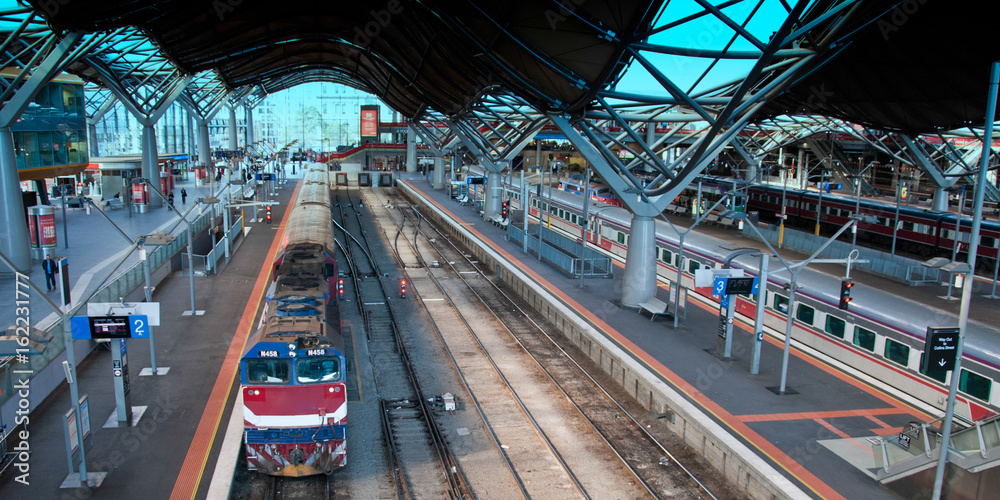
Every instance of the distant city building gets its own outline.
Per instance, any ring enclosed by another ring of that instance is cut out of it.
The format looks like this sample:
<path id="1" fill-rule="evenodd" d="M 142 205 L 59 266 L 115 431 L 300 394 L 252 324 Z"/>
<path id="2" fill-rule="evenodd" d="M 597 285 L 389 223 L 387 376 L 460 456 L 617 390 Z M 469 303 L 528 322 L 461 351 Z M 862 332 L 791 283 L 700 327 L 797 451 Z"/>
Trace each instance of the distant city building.
<path id="1" fill-rule="evenodd" d="M 357 145 L 360 140 L 360 106 L 365 105 L 380 105 L 380 121 L 393 121 L 393 113 L 374 96 L 346 86 L 329 83 L 308 83 L 270 95 L 253 110 L 254 140 L 263 140 L 280 147 L 295 140 L 299 141 L 298 147 L 304 150 L 331 151 L 342 145 Z M 141 153 L 142 126 L 120 105 L 116 105 L 96 124 L 97 146 L 100 156 L 136 155 Z M 156 125 L 157 147 L 160 154 L 196 153 L 191 141 L 196 141 L 196 134 L 188 131 L 194 124 L 187 111 L 179 103 L 173 103 Z M 209 140 L 211 149 L 234 149 L 229 143 L 229 110 L 224 107 L 209 123 Z M 238 147 L 246 146 L 246 111 L 241 107 L 236 110 Z"/>

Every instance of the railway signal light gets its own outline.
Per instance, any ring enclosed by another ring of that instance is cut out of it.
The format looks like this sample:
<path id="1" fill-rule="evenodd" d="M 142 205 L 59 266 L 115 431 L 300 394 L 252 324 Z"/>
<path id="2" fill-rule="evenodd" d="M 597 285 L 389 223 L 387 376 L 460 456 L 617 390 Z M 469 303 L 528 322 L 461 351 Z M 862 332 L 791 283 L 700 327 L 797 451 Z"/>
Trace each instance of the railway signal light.
<path id="1" fill-rule="evenodd" d="M 272 219 L 271 206 L 267 205 L 265 209 L 265 222 L 269 224 L 272 223 Z"/>
<path id="2" fill-rule="evenodd" d="M 502 202 L 502 210 L 501 214 L 503 221 L 507 219 L 509 215 L 509 202 L 510 201 L 506 200 Z"/>
<path id="3" fill-rule="evenodd" d="M 841 290 L 840 295 L 839 308 L 843 310 L 847 310 L 850 302 L 851 302 L 850 292 L 854 285 L 852 278 L 843 278 L 841 284 Z"/>
<path id="4" fill-rule="evenodd" d="M 406 287 L 407 283 L 405 279 L 400 281 L 400 295 L 402 299 L 406 299 Z"/>
<path id="5" fill-rule="evenodd" d="M 338 292 L 338 298 L 343 298 L 344 294 L 344 280 L 339 278 L 337 286 Z"/>

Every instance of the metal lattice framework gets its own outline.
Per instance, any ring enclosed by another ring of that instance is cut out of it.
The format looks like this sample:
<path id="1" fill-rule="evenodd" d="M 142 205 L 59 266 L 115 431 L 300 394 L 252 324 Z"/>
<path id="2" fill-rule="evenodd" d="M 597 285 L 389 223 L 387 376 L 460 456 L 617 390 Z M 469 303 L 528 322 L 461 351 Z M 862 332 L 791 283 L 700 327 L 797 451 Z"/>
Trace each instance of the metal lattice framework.
<path id="1" fill-rule="evenodd" d="M 754 166 L 775 148 L 805 142 L 821 157 L 836 159 L 838 152 L 814 138 L 829 133 L 848 134 L 901 161 L 927 171 L 938 184 L 948 187 L 976 161 L 977 128 L 952 136 L 938 131 L 928 136 L 869 125 L 862 127 L 824 113 L 838 99 L 810 86 L 829 64 L 856 56 L 858 40 L 869 42 L 878 20 L 896 3 L 825 0 L 774 4 L 760 0 L 620 2 L 591 1 L 570 10 L 558 2 L 403 2 L 391 22 L 380 24 L 376 35 L 360 36 L 372 21 L 370 5 L 324 6 L 292 2 L 279 11 L 247 3 L 224 12 L 193 0 L 164 0 L 154 8 L 80 0 L 63 5 L 14 8 L 0 12 L 0 57 L 7 68 L 0 97 L 8 103 L 0 113 L 9 122 L 30 99 L 31 89 L 14 98 L 29 79 L 68 70 L 87 80 L 87 116 L 94 121 L 118 101 L 144 121 L 152 121 L 176 98 L 203 123 L 226 105 L 256 106 L 268 94 L 299 84 L 318 81 L 340 83 L 371 92 L 407 117 L 419 136 L 437 155 L 461 144 L 488 167 L 504 164 L 541 128 L 553 124 L 571 139 L 617 193 L 654 207 L 665 205 L 727 147 Z M 633 74 L 643 75 L 646 87 L 628 84 Z M 930 114 L 907 122 L 932 121 Z M 921 29 L 914 20 L 907 33 Z"/>

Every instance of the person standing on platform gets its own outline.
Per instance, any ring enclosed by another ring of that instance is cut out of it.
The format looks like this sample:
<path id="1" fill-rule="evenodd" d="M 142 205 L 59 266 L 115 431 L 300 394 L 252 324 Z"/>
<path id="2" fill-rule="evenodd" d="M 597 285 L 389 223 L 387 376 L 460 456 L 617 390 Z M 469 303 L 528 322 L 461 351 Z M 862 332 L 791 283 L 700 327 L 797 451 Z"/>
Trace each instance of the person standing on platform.
<path id="1" fill-rule="evenodd" d="M 55 274 L 58 274 L 58 267 L 56 262 L 52 259 L 51 255 L 46 255 L 42 265 L 46 280 L 47 292 L 54 291 L 56 286 Z"/>
<path id="2" fill-rule="evenodd" d="M 171 191 L 168 195 L 168 203 L 172 208 L 174 205 L 174 195 Z"/>
<path id="3" fill-rule="evenodd" d="M 186 204 L 186 201 L 187 193 L 185 188 L 182 188 L 181 192 L 182 204 Z"/>

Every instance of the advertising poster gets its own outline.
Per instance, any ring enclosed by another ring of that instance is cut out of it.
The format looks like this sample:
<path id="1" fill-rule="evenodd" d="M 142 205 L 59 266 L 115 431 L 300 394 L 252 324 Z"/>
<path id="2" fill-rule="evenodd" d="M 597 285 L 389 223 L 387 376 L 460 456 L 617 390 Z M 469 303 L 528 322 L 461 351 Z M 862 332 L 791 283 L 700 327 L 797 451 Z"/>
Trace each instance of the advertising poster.
<path id="1" fill-rule="evenodd" d="M 378 116 L 379 110 L 378 106 L 361 106 L 361 137 L 377 137 L 378 133 Z"/>

